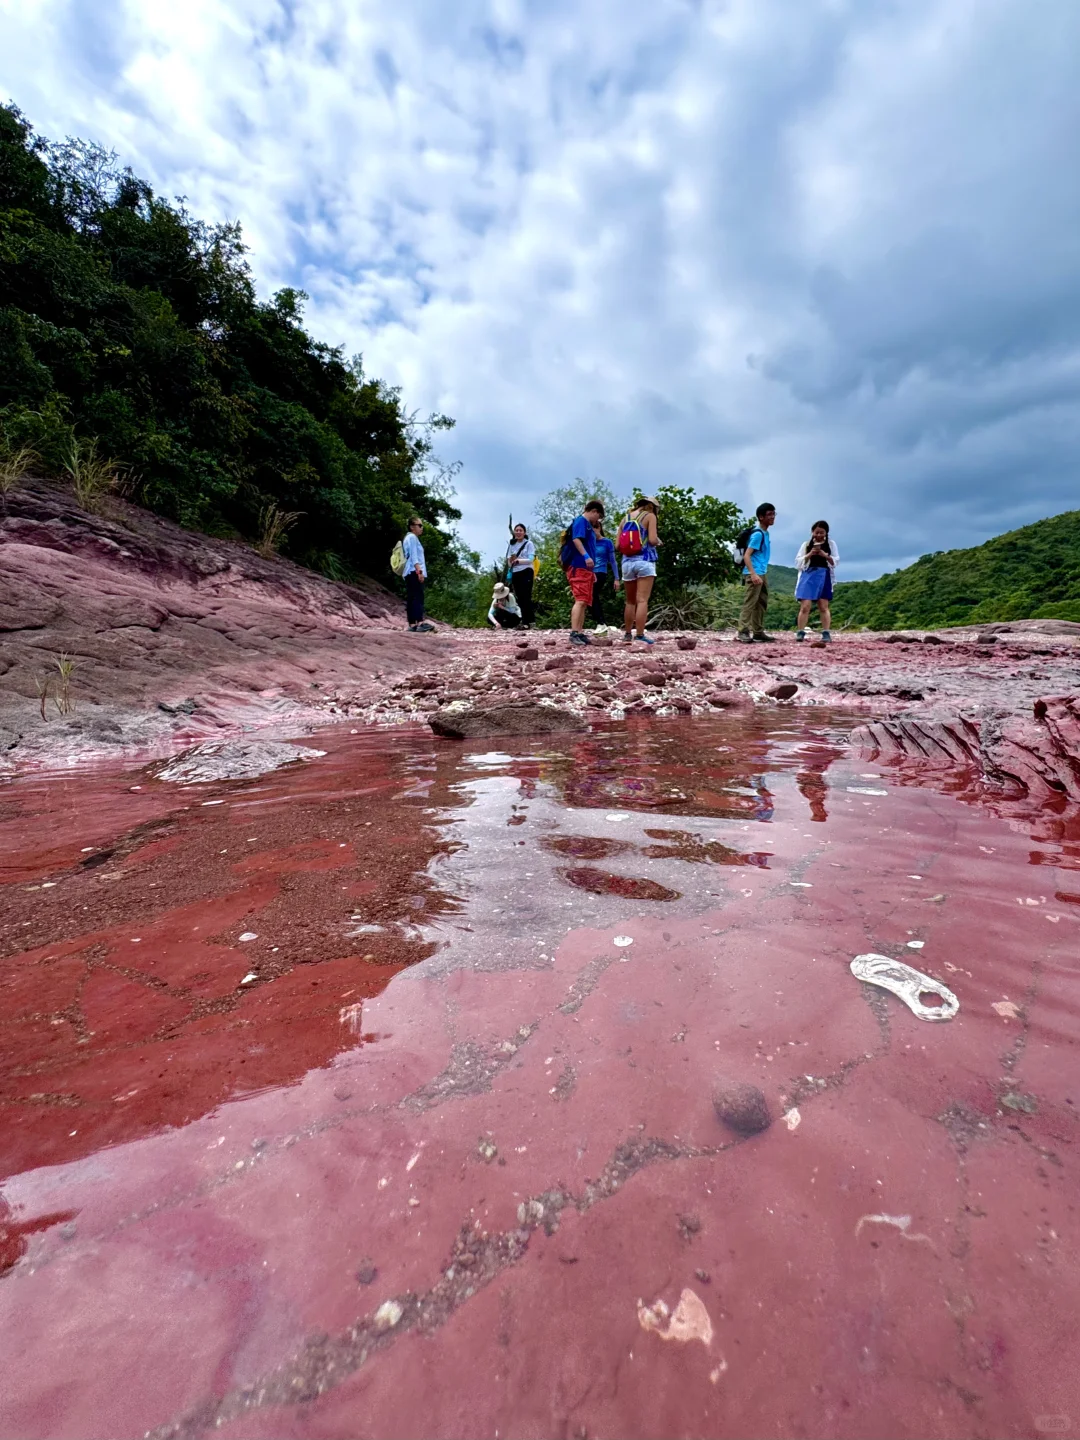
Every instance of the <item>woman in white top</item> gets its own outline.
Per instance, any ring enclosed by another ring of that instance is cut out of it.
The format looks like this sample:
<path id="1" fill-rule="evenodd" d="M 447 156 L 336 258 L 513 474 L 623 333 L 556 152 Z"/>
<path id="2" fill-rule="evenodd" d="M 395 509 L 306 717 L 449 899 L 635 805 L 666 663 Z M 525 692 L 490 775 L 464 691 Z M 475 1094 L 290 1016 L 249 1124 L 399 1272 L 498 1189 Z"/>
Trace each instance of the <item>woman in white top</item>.
<path id="1" fill-rule="evenodd" d="M 838 561 L 838 551 L 829 534 L 829 524 L 821 519 L 812 525 L 810 538 L 801 546 L 796 558 L 798 574 L 795 596 L 800 603 L 797 622 L 796 641 L 805 641 L 806 627 L 813 605 L 817 603 L 822 627 L 821 638 L 826 643 L 831 642 L 831 619 L 830 604 L 833 592 L 833 582 Z"/>
<path id="2" fill-rule="evenodd" d="M 534 568 L 535 548 L 528 536 L 526 527 L 520 523 L 513 527 L 513 538 L 506 552 L 507 576 L 520 607 L 523 626 L 527 628 L 532 626 L 534 619 L 533 588 L 535 572 Z"/>

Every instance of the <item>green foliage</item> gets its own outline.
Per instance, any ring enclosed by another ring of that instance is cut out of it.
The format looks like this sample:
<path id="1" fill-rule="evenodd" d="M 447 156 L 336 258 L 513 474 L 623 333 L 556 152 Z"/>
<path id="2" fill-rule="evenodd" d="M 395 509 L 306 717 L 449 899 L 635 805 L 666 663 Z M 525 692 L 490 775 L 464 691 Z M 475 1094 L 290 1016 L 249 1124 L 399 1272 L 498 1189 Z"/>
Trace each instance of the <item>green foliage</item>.
<path id="1" fill-rule="evenodd" d="M 655 492 L 659 504 L 658 535 L 661 540 L 655 596 L 660 604 L 677 593 L 692 587 L 723 584 L 737 578 L 737 569 L 729 546 L 744 523 L 737 504 L 707 495 L 697 496 L 692 488 L 664 486 Z"/>
<path id="2" fill-rule="evenodd" d="M 833 603 L 834 625 L 875 629 L 932 628 L 1028 618 L 1058 618 L 1080 621 L 1080 511 L 1069 511 L 992 539 L 981 546 L 924 556 L 906 569 L 869 581 L 839 583 Z"/>
<path id="3" fill-rule="evenodd" d="M 492 566 L 481 570 L 479 554 L 461 549 L 456 569 L 445 571 L 426 586 L 425 604 L 427 612 L 432 618 L 463 628 L 486 628 L 493 586 L 496 580 L 502 578 L 502 567 Z M 399 581 L 399 587 L 404 594 L 404 584 Z"/>
<path id="4" fill-rule="evenodd" d="M 433 577 L 459 578 L 465 560 L 446 525 L 460 517 L 451 502 L 454 466 L 441 466 L 434 454 L 434 437 L 454 424 L 447 416 L 407 413 L 398 391 L 365 374 L 361 362 L 315 340 L 302 328 L 303 293 L 285 288 L 267 302 L 257 298 L 237 224 L 209 226 L 161 198 L 102 148 L 78 140 L 52 146 L 35 136 L 17 109 L 0 107 L 0 454 L 31 448 L 55 475 L 91 458 L 128 476 L 132 498 L 191 527 L 250 538 L 342 579 L 365 573 L 387 578 L 389 553 L 413 512 L 426 520 L 425 545 Z M 277 515 L 291 520 L 268 537 L 266 519 Z"/>

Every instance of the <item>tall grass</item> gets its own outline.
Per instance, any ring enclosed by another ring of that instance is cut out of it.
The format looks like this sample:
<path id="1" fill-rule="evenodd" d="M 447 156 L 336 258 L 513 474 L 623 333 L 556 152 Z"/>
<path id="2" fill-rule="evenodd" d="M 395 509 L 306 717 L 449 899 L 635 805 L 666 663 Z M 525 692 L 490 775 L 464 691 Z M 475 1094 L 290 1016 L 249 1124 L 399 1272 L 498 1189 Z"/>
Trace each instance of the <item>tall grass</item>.
<path id="1" fill-rule="evenodd" d="M 259 531 L 255 546 L 258 552 L 266 558 L 271 558 L 278 552 L 288 533 L 305 512 L 290 512 L 281 510 L 275 503 L 269 503 L 259 512 Z"/>
<path id="2" fill-rule="evenodd" d="M 6 515 L 7 498 L 40 463 L 40 458 L 35 450 L 24 445 L 0 454 L 0 502 Z"/>
<path id="3" fill-rule="evenodd" d="M 105 497 L 115 491 L 120 480 L 122 467 L 114 460 L 101 457 L 98 452 L 96 440 L 85 439 L 73 439 L 67 450 L 62 467 L 63 473 L 69 482 L 77 502 L 81 508 L 94 513 L 99 511 Z"/>

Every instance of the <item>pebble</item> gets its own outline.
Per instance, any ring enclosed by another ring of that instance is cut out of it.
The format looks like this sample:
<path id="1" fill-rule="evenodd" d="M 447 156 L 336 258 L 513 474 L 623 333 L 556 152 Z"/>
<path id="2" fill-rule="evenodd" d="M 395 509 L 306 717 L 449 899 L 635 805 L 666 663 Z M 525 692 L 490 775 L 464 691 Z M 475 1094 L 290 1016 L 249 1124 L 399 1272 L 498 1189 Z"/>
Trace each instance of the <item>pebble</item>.
<path id="1" fill-rule="evenodd" d="M 718 1119 L 738 1135 L 748 1136 L 760 1133 L 771 1125 L 772 1119 L 764 1092 L 759 1087 L 746 1083 L 730 1083 L 721 1081 L 717 1083 L 713 1096 L 713 1106 Z"/>

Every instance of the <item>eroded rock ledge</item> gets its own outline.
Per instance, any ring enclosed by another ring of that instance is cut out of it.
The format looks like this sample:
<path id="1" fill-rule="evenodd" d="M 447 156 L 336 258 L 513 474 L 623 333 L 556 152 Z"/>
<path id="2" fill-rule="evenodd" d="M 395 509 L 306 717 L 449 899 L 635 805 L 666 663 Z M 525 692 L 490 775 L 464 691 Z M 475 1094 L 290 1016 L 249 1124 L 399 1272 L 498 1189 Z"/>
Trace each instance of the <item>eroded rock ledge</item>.
<path id="1" fill-rule="evenodd" d="M 913 714 L 869 723 L 854 730 L 851 742 L 872 758 L 892 759 L 903 756 L 937 767 L 974 766 L 988 784 L 1007 794 L 1027 794 L 1039 800 L 1061 797 L 1080 802 L 1080 700 L 1075 694 L 1035 699 L 1029 714 L 989 711 L 980 716 L 940 716 Z"/>

